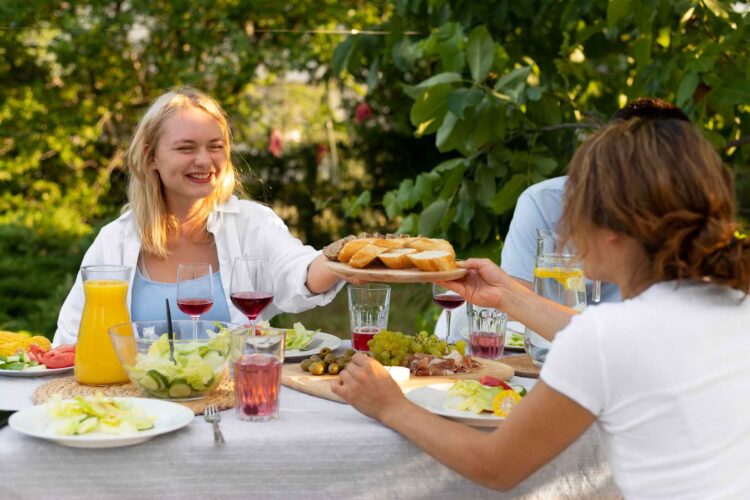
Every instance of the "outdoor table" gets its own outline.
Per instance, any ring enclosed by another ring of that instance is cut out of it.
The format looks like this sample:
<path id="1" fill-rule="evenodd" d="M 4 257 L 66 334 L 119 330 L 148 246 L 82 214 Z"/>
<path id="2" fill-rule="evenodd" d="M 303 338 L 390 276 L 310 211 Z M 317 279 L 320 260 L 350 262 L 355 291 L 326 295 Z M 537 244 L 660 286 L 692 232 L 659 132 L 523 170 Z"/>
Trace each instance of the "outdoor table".
<path id="1" fill-rule="evenodd" d="M 269 422 L 246 422 L 238 420 L 233 410 L 222 411 L 221 427 L 227 443 L 222 447 L 214 447 L 212 428 L 199 415 L 186 427 L 136 446 L 104 449 L 76 449 L 22 435 L 6 426 L 0 430 L 0 499 L 29 498 L 241 498 L 255 497 L 288 498 L 610 498 L 620 496 L 604 456 L 597 429 L 591 428 L 559 456 L 512 491 L 499 493 L 475 484 L 442 465 L 398 434 L 346 405 L 314 397 L 282 387 L 279 418 Z M 0 377 L 0 409 L 15 410 L 30 406 L 33 389 L 52 378 L 22 379 Z M 523 379 L 524 386 L 534 382 L 529 379 Z"/>

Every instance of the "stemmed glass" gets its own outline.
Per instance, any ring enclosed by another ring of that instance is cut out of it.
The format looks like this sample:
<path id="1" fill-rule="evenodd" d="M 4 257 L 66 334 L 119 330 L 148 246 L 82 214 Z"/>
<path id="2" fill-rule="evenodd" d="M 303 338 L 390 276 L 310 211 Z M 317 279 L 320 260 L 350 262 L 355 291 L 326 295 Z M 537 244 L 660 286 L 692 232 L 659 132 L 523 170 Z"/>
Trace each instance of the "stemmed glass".
<path id="1" fill-rule="evenodd" d="M 186 263 L 178 265 L 177 274 L 177 281 L 176 296 L 177 304 L 180 310 L 192 318 L 193 335 L 193 339 L 197 341 L 197 323 L 201 314 L 205 313 L 210 310 L 214 302 L 213 295 L 213 279 L 212 266 L 208 263 Z"/>
<path id="2" fill-rule="evenodd" d="M 465 300 L 461 295 L 437 284 L 433 284 L 432 289 L 433 301 L 446 311 L 447 324 L 446 335 L 446 341 L 450 340 L 451 314 L 452 310 L 464 304 Z"/>
<path id="3" fill-rule="evenodd" d="M 261 313 L 273 300 L 273 293 L 266 288 L 267 284 L 262 278 L 267 270 L 268 264 L 266 259 L 242 256 L 235 259 L 232 270 L 230 290 L 230 299 L 235 306 L 246 315 L 250 323 L 252 333 L 255 334 L 255 325 L 258 317 Z"/>

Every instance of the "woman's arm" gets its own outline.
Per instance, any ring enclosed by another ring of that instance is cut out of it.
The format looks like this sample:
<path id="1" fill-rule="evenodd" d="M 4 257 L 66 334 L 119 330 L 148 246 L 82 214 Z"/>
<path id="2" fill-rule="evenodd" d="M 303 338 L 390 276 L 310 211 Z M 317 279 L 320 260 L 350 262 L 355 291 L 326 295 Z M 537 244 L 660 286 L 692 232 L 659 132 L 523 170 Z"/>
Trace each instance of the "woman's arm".
<path id="1" fill-rule="evenodd" d="M 460 294 L 469 302 L 478 306 L 493 307 L 501 310 L 549 340 L 553 339 L 556 333 L 564 328 L 578 311 L 561 305 L 536 294 L 522 283 L 510 276 L 498 266 L 488 259 L 470 259 L 460 265 L 469 270 L 461 280 L 442 282 L 440 284 Z"/>
<path id="2" fill-rule="evenodd" d="M 499 490 L 511 489 L 553 458 L 579 437 L 596 420 L 595 416 L 572 400 L 552 389 L 540 380 L 533 389 L 512 412 L 509 418 L 490 434 L 441 418 L 409 402 L 381 365 L 367 356 L 357 354 L 337 381 L 332 382 L 332 390 L 363 413 L 374 418 L 403 435 L 443 464 L 474 481 Z"/>
<path id="3" fill-rule="evenodd" d="M 317 256 L 309 266 L 308 269 L 306 284 L 309 291 L 315 294 L 323 293 L 329 290 L 339 282 L 341 278 L 332 273 L 325 265 L 326 258 L 322 255 Z"/>

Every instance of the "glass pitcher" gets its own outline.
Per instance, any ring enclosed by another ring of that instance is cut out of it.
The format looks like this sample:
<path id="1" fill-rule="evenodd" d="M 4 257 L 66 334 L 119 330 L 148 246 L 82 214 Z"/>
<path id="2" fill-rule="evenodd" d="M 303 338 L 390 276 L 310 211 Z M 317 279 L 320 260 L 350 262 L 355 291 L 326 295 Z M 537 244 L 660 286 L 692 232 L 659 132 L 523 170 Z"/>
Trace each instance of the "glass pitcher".
<path id="1" fill-rule="evenodd" d="M 559 248 L 557 236 L 553 231 L 537 229 L 537 252 L 534 271 L 533 291 L 549 299 L 573 309 L 582 310 L 586 305 L 586 289 L 582 262 L 569 250 Z M 541 366 L 545 360 L 551 345 L 549 341 L 526 326 L 524 343 L 526 351 L 537 366 Z"/>
<path id="2" fill-rule="evenodd" d="M 110 265 L 96 265 L 81 267 L 85 300 L 77 341 L 74 372 L 76 380 L 81 384 L 94 385 L 106 385 L 128 382 L 128 377 L 117 356 L 108 333 L 110 327 L 117 324 L 130 322 L 127 300 L 129 278 L 131 270 L 130 266 Z"/>

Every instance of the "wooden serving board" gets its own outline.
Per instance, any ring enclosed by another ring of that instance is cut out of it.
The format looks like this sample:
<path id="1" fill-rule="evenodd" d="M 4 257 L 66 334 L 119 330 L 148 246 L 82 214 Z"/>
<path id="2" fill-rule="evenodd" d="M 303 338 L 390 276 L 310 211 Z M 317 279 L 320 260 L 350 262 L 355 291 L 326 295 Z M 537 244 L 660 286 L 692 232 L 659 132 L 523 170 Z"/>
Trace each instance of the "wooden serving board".
<path id="1" fill-rule="evenodd" d="M 299 363 L 284 365 L 282 372 L 282 385 L 310 395 L 342 403 L 345 402 L 332 392 L 330 385 L 332 380 L 337 380 L 338 376 L 331 375 L 315 376 L 302 370 Z M 439 383 L 449 383 L 459 379 L 478 379 L 485 375 L 490 375 L 505 380 L 510 379 L 514 374 L 513 368 L 501 362 L 473 358 L 481 364 L 480 368 L 470 373 L 462 373 L 446 376 L 416 376 L 412 375 L 408 381 L 399 384 L 403 390 Z"/>
<path id="2" fill-rule="evenodd" d="M 382 266 L 376 267 L 368 267 L 359 269 L 343 263 L 330 261 L 324 262 L 330 271 L 339 276 L 346 278 L 358 278 L 366 281 L 386 283 L 421 283 L 435 281 L 448 281 L 462 278 L 468 270 L 461 268 L 447 271 L 433 272 L 420 271 L 418 268 L 402 269 L 390 269 Z"/>
<path id="3" fill-rule="evenodd" d="M 540 368 L 534 364 L 528 354 L 519 354 L 515 355 L 502 357 L 502 361 L 513 368 L 516 376 L 532 378 L 538 378 L 540 373 Z"/>

